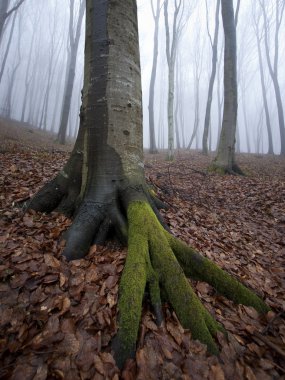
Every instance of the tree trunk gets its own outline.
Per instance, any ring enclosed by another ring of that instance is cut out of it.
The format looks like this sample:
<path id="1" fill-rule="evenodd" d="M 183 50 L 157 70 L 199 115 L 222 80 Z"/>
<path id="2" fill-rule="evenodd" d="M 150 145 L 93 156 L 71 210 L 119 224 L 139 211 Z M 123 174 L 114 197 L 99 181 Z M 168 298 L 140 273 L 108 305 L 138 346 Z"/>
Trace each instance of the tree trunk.
<path id="1" fill-rule="evenodd" d="M 215 26 L 214 39 L 212 45 L 212 69 L 209 83 L 208 96 L 206 106 L 206 111 L 205 115 L 204 128 L 202 144 L 202 150 L 204 154 L 208 154 L 208 140 L 210 120 L 211 112 L 211 108 L 213 92 L 214 83 L 216 74 L 217 58 L 218 33 L 219 31 L 219 18 L 220 4 L 220 0 L 216 0 L 217 2 L 216 7 L 215 22 Z"/>
<path id="2" fill-rule="evenodd" d="M 8 56 L 11 44 L 12 37 L 14 32 L 16 17 L 17 17 L 17 13 L 15 13 L 13 19 L 10 32 L 9 37 L 6 48 L 2 63 L 1 67 L 0 76 L 0 83 L 1 83 L 4 71 L 6 64 L 6 63 Z"/>
<path id="3" fill-rule="evenodd" d="M 155 21 L 154 38 L 154 42 L 153 59 L 150 84 L 149 93 L 149 103 L 148 107 L 149 111 L 149 126 L 150 142 L 150 146 L 149 153 L 153 154 L 157 153 L 155 134 L 154 110 L 154 92 L 156 76 L 157 67 L 158 47 L 159 20 L 160 16 L 160 0 L 157 0 L 156 12 L 154 14 L 153 2 L 151 2 L 154 20 Z"/>
<path id="4" fill-rule="evenodd" d="M 65 84 L 65 88 L 63 100 L 63 104 L 61 114 L 61 118 L 58 135 L 58 140 L 61 144 L 65 144 L 68 120 L 70 114 L 71 102 L 73 90 L 75 75 L 77 56 L 78 49 L 81 31 L 82 22 L 85 10 L 85 3 L 83 0 L 80 5 L 79 14 L 77 22 L 76 31 L 75 36 L 73 29 L 73 14 L 74 10 L 72 5 L 70 8 L 70 23 L 69 28 L 70 52 L 70 56 L 68 60 L 67 75 L 67 79 Z"/>
<path id="5" fill-rule="evenodd" d="M 273 83 L 275 93 L 278 115 L 279 124 L 280 140 L 281 145 L 280 154 L 285 156 L 285 127 L 283 106 L 278 78 L 278 68 L 279 46 L 279 32 L 285 6 L 285 3 L 276 1 L 275 7 L 275 24 L 274 47 L 274 56 L 273 63 L 271 62 L 269 44 L 268 37 L 269 39 L 268 32 L 269 34 L 268 27 L 269 21 L 267 17 L 264 0 L 259 0 L 262 10 L 264 22 L 264 36 L 266 57 L 270 75 Z"/>
<path id="6" fill-rule="evenodd" d="M 0 41 L 1 41 L 3 33 L 5 21 L 6 21 L 7 14 L 9 2 L 9 0 L 1 0 L 0 5 Z"/>
<path id="7" fill-rule="evenodd" d="M 134 354 L 139 327 L 143 298 L 147 284 L 151 302 L 158 324 L 162 319 L 162 312 L 160 294 L 161 287 L 183 326 L 191 330 L 194 339 L 199 339 L 207 345 L 210 352 L 219 353 L 212 336 L 223 329 L 202 305 L 192 289 L 185 275 L 200 278 L 215 286 L 218 291 L 237 302 L 253 306 L 260 312 L 265 312 L 269 309 L 257 296 L 224 272 L 214 264 L 172 236 L 164 228 L 156 206 L 157 200 L 149 191 L 145 182 L 143 166 L 141 89 L 136 0 L 126 0 L 120 3 L 109 0 L 87 0 L 84 86 L 80 129 L 74 150 L 64 169 L 31 200 L 29 207 L 40 211 L 51 211 L 57 207 L 69 212 L 76 210 L 74 220 L 66 236 L 67 240 L 64 254 L 68 260 L 81 258 L 87 253 L 92 242 L 102 243 L 112 230 L 122 239 L 128 241 L 128 254 L 120 282 L 118 307 L 119 311 L 118 332 L 113 345 L 118 366 L 122 367 L 126 359 Z"/>
<path id="8" fill-rule="evenodd" d="M 264 72 L 262 56 L 260 39 L 257 34 L 257 37 L 258 56 L 259 60 L 259 67 L 261 83 L 263 102 L 264 110 L 266 119 L 266 123 L 268 138 L 268 154 L 274 154 L 273 146 L 272 131 L 269 113 L 269 109 L 267 99 L 266 88 L 265 83 Z"/>
<path id="9" fill-rule="evenodd" d="M 222 15 L 225 39 L 224 56 L 224 104 L 222 128 L 220 136 L 217 155 L 211 166 L 211 170 L 216 170 L 222 173 L 231 173 L 236 172 L 241 173 L 235 162 L 235 139 L 237 120 L 237 90 L 236 49 L 236 31 L 233 4 L 233 0 L 222 0 Z"/>

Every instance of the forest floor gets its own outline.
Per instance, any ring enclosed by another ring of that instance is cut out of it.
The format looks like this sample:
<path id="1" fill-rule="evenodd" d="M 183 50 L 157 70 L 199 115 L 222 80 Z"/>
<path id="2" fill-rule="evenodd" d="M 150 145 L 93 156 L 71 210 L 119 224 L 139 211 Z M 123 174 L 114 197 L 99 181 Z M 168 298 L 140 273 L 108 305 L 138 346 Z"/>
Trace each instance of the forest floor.
<path id="1" fill-rule="evenodd" d="M 266 316 L 258 316 L 254 309 L 234 304 L 215 292 L 213 288 L 205 283 L 190 280 L 192 285 L 205 307 L 223 324 L 229 333 L 227 340 L 222 334 L 216 338 L 221 352 L 219 357 L 208 356 L 204 345 L 191 339 L 191 332 L 183 329 L 169 305 L 164 305 L 165 325 L 157 327 L 148 303 L 144 303 L 136 359 L 128 361 L 122 373 L 117 369 L 110 348 L 111 337 L 116 333 L 118 285 L 127 251 L 111 243 L 106 247 L 92 246 L 87 258 L 67 263 L 61 256 L 62 246 L 60 235 L 72 222 L 56 212 L 49 215 L 32 212 L 23 214 L 16 203 L 27 199 L 60 170 L 68 156 L 69 147 L 64 149 L 36 130 L 23 132 L 18 123 L 13 123 L 14 133 L 8 135 L 7 128 L 12 124 L 0 120 L 0 244 L 0 378 L 25 380 L 64 379 L 182 379 L 186 380 L 285 379 L 285 159 L 275 156 L 238 155 L 238 162 L 247 175 L 243 177 L 208 174 L 206 168 L 211 159 L 193 151 L 178 154 L 173 164 L 164 160 L 165 155 L 146 156 L 146 176 L 158 194 L 170 207 L 162 213 L 173 233 L 208 257 L 263 297 L 272 309 Z M 26 142 L 22 134 L 29 137 Z"/>

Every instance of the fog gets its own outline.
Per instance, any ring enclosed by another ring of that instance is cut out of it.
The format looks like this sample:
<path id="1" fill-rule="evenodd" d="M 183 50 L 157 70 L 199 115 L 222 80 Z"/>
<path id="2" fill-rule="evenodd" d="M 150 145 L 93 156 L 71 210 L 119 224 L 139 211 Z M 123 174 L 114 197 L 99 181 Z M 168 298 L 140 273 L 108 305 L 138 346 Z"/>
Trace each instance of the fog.
<path id="1" fill-rule="evenodd" d="M 0 115 L 29 123 L 37 127 L 57 133 L 59 129 L 69 50 L 69 8 L 70 0 L 26 0 L 6 21 L 1 39 L 0 62 L 2 74 L 0 88 Z M 210 1 L 185 0 L 186 21 L 178 43 L 175 73 L 174 107 L 177 111 L 175 123 L 179 126 L 179 136 L 181 148 L 188 146 L 195 123 L 195 107 L 197 111 L 197 74 L 200 75 L 199 84 L 199 122 L 196 136 L 191 147 L 201 149 L 208 89 L 212 65 L 212 49 L 209 36 L 213 39 L 215 24 L 215 12 L 216 2 Z M 237 144 L 237 151 L 255 153 L 268 153 L 268 137 L 261 84 L 259 58 L 254 26 L 253 15 L 257 16 L 261 12 L 258 8 L 259 0 L 241 0 L 237 28 L 238 121 Z M 154 21 L 151 8 L 151 0 L 137 0 L 138 12 L 142 81 L 143 109 L 144 147 L 149 148 L 148 99 L 153 56 Z M 168 79 L 164 14 L 162 8 L 159 24 L 158 60 L 154 96 L 155 137 L 158 148 L 166 148 L 168 135 L 167 104 Z M 220 19 L 217 55 L 218 59 L 211 111 L 209 142 L 210 150 L 215 151 L 219 135 L 220 118 L 223 96 L 223 54 L 224 38 L 221 14 Z M 83 77 L 84 53 L 84 32 L 85 24 L 83 19 L 77 55 L 75 78 L 68 124 L 67 135 L 74 138 L 78 130 L 80 101 Z M 261 46 L 264 78 L 275 154 L 280 153 L 280 133 L 275 93 L 266 58 L 264 40 L 263 19 L 261 16 L 260 23 Z M 274 58 L 274 48 L 275 18 L 274 9 L 276 1 L 268 0 L 269 52 L 272 62 Z M 278 47 L 278 77 L 282 100 L 284 99 L 285 83 L 284 70 L 280 69 L 280 63 L 285 61 L 285 45 L 281 43 Z M 75 0 L 74 17 L 73 24 L 75 28 L 79 10 L 80 0 Z M 170 31 L 172 26 L 173 6 L 174 0 L 169 0 Z M 284 17 L 280 23 L 279 40 L 284 41 Z M 20 0 L 10 0 L 10 8 Z M 208 29 L 207 26 L 207 7 L 208 9 Z M 177 147 L 177 134 L 175 138 Z"/>

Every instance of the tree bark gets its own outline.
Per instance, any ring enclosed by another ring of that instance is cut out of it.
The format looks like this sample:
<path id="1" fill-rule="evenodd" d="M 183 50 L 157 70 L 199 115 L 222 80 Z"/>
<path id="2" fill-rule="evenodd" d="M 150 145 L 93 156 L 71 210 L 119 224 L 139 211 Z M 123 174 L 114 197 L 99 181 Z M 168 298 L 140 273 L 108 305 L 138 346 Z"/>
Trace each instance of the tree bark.
<path id="1" fill-rule="evenodd" d="M 211 170 L 216 170 L 223 173 L 231 173 L 235 172 L 242 173 L 235 163 L 235 138 L 237 122 L 237 73 L 236 64 L 237 60 L 236 55 L 236 30 L 233 4 L 233 0 L 222 0 L 222 15 L 225 39 L 224 56 L 224 104 L 222 128 L 220 136 L 217 155 L 211 166 Z"/>

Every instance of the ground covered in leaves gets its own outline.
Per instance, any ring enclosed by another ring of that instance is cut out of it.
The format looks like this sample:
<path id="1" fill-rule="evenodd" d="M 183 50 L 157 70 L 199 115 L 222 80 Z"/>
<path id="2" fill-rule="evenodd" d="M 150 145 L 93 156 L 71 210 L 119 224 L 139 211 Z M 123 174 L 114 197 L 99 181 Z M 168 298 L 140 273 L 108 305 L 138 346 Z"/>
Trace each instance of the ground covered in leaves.
<path id="1" fill-rule="evenodd" d="M 219 295 L 207 283 L 190 281 L 205 306 L 225 327 L 229 333 L 227 339 L 221 334 L 216 338 L 221 351 L 220 357 L 207 356 L 205 345 L 191 339 L 191 333 L 182 328 L 169 305 L 164 305 L 165 324 L 158 328 L 146 299 L 143 310 L 136 359 L 128 361 L 122 373 L 116 367 L 110 346 L 111 337 L 116 333 L 118 286 L 127 251 L 111 244 L 107 247 L 93 246 L 85 259 L 68 263 L 61 257 L 62 245 L 60 235 L 70 224 L 70 220 L 56 213 L 48 215 L 32 212 L 23 214 L 16 203 L 26 200 L 33 194 L 61 168 L 69 154 L 55 149 L 26 149 L 15 141 L 1 149 L 0 192 L 0 247 L 0 379 L 7 379 L 141 379 L 220 379 L 285 379 L 285 328 L 284 319 L 285 299 L 285 160 L 279 157 L 242 155 L 237 158 L 247 177 L 208 175 L 205 170 L 210 160 L 197 152 L 178 154 L 174 163 L 165 162 L 163 154 L 146 158 L 146 176 L 161 199 L 168 203 L 170 209 L 162 214 L 174 233 L 262 296 L 273 310 L 260 318 L 254 309 L 234 304 Z"/>

